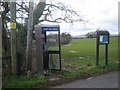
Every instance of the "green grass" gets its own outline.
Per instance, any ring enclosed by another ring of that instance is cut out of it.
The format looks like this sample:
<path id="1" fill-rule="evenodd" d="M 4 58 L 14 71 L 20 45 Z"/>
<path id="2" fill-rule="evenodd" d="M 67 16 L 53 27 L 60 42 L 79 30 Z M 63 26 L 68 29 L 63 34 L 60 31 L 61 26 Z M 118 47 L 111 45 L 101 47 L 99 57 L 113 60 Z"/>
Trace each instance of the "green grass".
<path id="1" fill-rule="evenodd" d="M 96 53 L 95 55 L 96 51 L 96 39 L 94 38 L 90 39 L 73 39 L 72 44 L 69 46 L 63 46 L 62 49 L 62 56 L 63 58 L 67 57 L 65 58 L 70 58 L 78 56 L 78 57 L 81 56 L 94 56 L 95 58 Z M 112 57 L 118 57 L 118 38 L 110 38 L 109 51 L 109 56 Z M 104 56 L 105 46 L 106 45 L 100 45 L 100 56 Z M 70 50 L 77 51 L 77 53 L 71 53 L 68 51 L 72 51 Z"/>
<path id="2" fill-rule="evenodd" d="M 47 82 L 47 79 L 45 77 L 37 76 L 35 75 L 30 78 L 27 77 L 27 76 L 21 75 L 23 76 L 8 76 L 2 79 L 4 80 L 3 83 L 3 88 L 21 88 L 33 86 L 39 84 L 43 84 Z"/>
<path id="3" fill-rule="evenodd" d="M 69 70 L 73 71 L 80 68 L 84 68 L 88 69 L 92 68 L 96 66 L 96 39 L 94 38 L 90 39 L 73 39 L 71 45 L 65 46 L 62 47 L 62 57 L 64 60 L 62 62 L 63 67 L 67 68 L 67 70 Z M 116 38 L 110 38 L 109 50 L 108 57 L 109 65 L 113 63 L 113 62 L 116 63 L 117 66 L 118 60 L 118 37 L 114 37 Z M 105 45 L 100 45 L 99 61 L 100 65 L 105 65 Z M 77 51 L 73 53 L 74 52 L 68 52 L 71 51 Z M 82 58 L 79 58 L 80 57 Z"/>
<path id="4" fill-rule="evenodd" d="M 67 45 L 63 46 L 62 47 L 62 70 L 63 68 L 62 72 L 58 72 L 57 70 L 57 72 L 53 71 L 52 73 L 57 76 L 57 75 L 61 75 L 63 76 L 61 80 L 59 81 L 61 82 L 65 81 L 70 80 L 77 77 L 83 78 L 84 77 L 91 76 L 105 72 L 116 69 L 119 67 L 120 69 L 120 63 L 118 61 L 118 38 L 116 37 L 114 38 L 110 38 L 109 51 L 108 59 L 109 61 L 107 67 L 105 64 L 105 45 L 100 45 L 99 65 L 97 67 L 96 64 L 96 40 L 95 38 L 89 39 L 73 39 L 71 43 L 71 45 L 65 46 Z M 77 51 L 75 52 L 69 52 L 71 51 Z M 83 58 L 78 58 L 81 57 Z"/>
<path id="5" fill-rule="evenodd" d="M 62 71 L 60 72 L 56 71 L 52 71 L 52 73 L 49 77 L 55 76 L 56 77 L 61 75 L 59 82 L 60 82 L 64 81 L 69 80 L 76 77 L 84 77 L 89 75 L 93 75 L 108 71 L 113 69 L 117 69 L 119 65 L 120 68 L 120 63 L 118 61 L 118 38 L 116 37 L 114 38 L 110 38 L 109 50 L 108 61 L 109 59 L 108 66 L 105 65 L 105 45 L 101 45 L 100 47 L 100 51 L 99 60 L 100 61 L 99 66 L 96 66 L 96 40 L 95 38 L 89 39 L 73 39 L 71 43 L 71 45 L 62 46 Z M 49 81 L 46 77 L 34 76 L 31 78 L 29 78 L 25 76 L 12 77 L 8 76 L 3 79 L 4 82 L 3 85 L 4 88 L 20 88 L 33 86 L 38 84 L 41 85 L 42 83 L 43 87 L 46 83 L 48 83 L 46 84 L 55 83 L 59 81 L 54 81 L 54 82 Z M 77 51 L 75 52 L 69 52 L 71 51 Z M 81 57 L 83 58 L 78 58 Z"/>

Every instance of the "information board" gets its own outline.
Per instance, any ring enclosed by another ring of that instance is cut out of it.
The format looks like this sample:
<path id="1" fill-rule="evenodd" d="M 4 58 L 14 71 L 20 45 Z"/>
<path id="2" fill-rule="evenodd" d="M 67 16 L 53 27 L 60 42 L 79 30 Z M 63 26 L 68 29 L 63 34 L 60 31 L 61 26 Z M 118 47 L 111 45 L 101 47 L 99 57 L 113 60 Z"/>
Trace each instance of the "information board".
<path id="1" fill-rule="evenodd" d="M 105 51 L 105 62 L 107 66 L 108 64 L 108 49 L 109 39 L 109 35 L 110 35 L 108 31 L 97 31 L 96 38 L 96 65 L 99 65 L 99 45 L 105 45 L 106 46 Z"/>
<path id="2" fill-rule="evenodd" d="M 100 35 L 99 43 L 102 44 L 108 44 L 108 35 Z"/>

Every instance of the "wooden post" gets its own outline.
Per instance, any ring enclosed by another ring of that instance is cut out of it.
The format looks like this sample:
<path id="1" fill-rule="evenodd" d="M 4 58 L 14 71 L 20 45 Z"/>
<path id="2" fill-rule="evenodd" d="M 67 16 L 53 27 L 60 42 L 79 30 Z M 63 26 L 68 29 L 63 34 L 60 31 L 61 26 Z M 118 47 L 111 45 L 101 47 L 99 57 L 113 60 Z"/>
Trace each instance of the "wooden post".
<path id="1" fill-rule="evenodd" d="M 0 62 L 3 62 L 1 61 L 2 59 L 2 17 L 0 13 Z M 0 63 L 0 67 L 2 64 L 3 63 Z M 1 70 L 1 66 L 0 68 Z"/>
<path id="2" fill-rule="evenodd" d="M 43 50 L 42 37 L 42 31 L 40 26 L 38 25 L 36 25 L 35 28 L 35 34 L 36 48 L 36 59 L 37 67 L 37 71 L 38 75 L 44 75 L 43 61 Z"/>
<path id="3" fill-rule="evenodd" d="M 27 38 L 27 42 L 26 55 L 26 61 L 27 71 L 31 71 L 32 63 L 32 41 L 33 27 L 33 9 L 34 3 L 33 2 L 29 2 L 29 16 L 28 25 Z"/>
<path id="4" fill-rule="evenodd" d="M 96 65 L 99 65 L 99 45 L 97 43 L 96 48 Z"/>
<path id="5" fill-rule="evenodd" d="M 0 89 L 2 90 L 2 17 L 0 12 Z"/>
<path id="6" fill-rule="evenodd" d="M 61 44 L 60 40 L 61 42 L 60 35 L 60 26 L 59 28 L 58 34 L 59 44 L 59 52 L 60 52 L 59 56 L 59 60 L 60 68 L 60 72 L 62 70 L 61 59 Z"/>
<path id="7" fill-rule="evenodd" d="M 105 53 L 106 51 L 105 60 L 105 64 L 108 65 L 108 44 L 106 44 L 105 47 Z"/>
<path id="8" fill-rule="evenodd" d="M 97 32 L 96 39 L 96 65 L 99 65 L 99 34 Z"/>
<path id="9" fill-rule="evenodd" d="M 11 2 L 10 5 L 11 17 L 11 21 L 10 25 L 11 29 L 11 61 L 12 73 L 13 75 L 17 75 L 18 71 L 17 73 L 18 69 L 17 71 L 17 56 L 16 43 L 16 5 L 15 0 L 13 1 L 15 2 Z"/>

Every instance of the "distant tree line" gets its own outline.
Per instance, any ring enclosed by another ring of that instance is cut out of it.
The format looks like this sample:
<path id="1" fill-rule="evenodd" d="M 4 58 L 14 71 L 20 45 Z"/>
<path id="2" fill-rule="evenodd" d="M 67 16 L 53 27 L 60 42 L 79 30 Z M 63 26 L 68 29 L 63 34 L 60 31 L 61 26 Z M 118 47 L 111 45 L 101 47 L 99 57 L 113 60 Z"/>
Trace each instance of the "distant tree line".
<path id="1" fill-rule="evenodd" d="M 56 34 L 52 34 L 52 33 L 48 35 L 47 34 L 47 38 L 48 46 L 57 46 L 58 44 L 58 35 Z M 71 34 L 70 34 L 66 32 L 64 34 L 63 32 L 60 36 L 60 41 L 61 45 L 69 44 L 70 43 L 72 39 Z"/>
<path id="2" fill-rule="evenodd" d="M 105 29 L 97 29 L 96 31 L 92 31 L 87 33 L 86 36 L 88 38 L 95 38 L 97 33 L 97 31 L 108 31 Z"/>
<path id="3" fill-rule="evenodd" d="M 95 38 L 96 36 L 96 31 L 91 31 L 93 32 L 88 32 L 86 35 L 87 38 Z"/>

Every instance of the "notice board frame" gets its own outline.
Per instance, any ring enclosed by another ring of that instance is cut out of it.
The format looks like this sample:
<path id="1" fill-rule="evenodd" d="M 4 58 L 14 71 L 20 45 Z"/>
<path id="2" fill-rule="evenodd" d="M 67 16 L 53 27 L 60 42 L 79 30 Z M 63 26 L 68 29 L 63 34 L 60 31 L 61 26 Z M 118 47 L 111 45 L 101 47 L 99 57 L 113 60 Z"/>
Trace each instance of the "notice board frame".
<path id="1" fill-rule="evenodd" d="M 105 45 L 105 64 L 108 65 L 108 47 L 110 34 L 108 31 L 97 31 L 96 38 L 96 65 L 99 65 L 99 45 Z M 100 36 L 104 36 L 101 38 L 103 39 L 102 41 Z M 104 39 L 105 37 L 105 41 Z M 107 40 L 107 41 L 106 42 L 106 40 Z"/>

